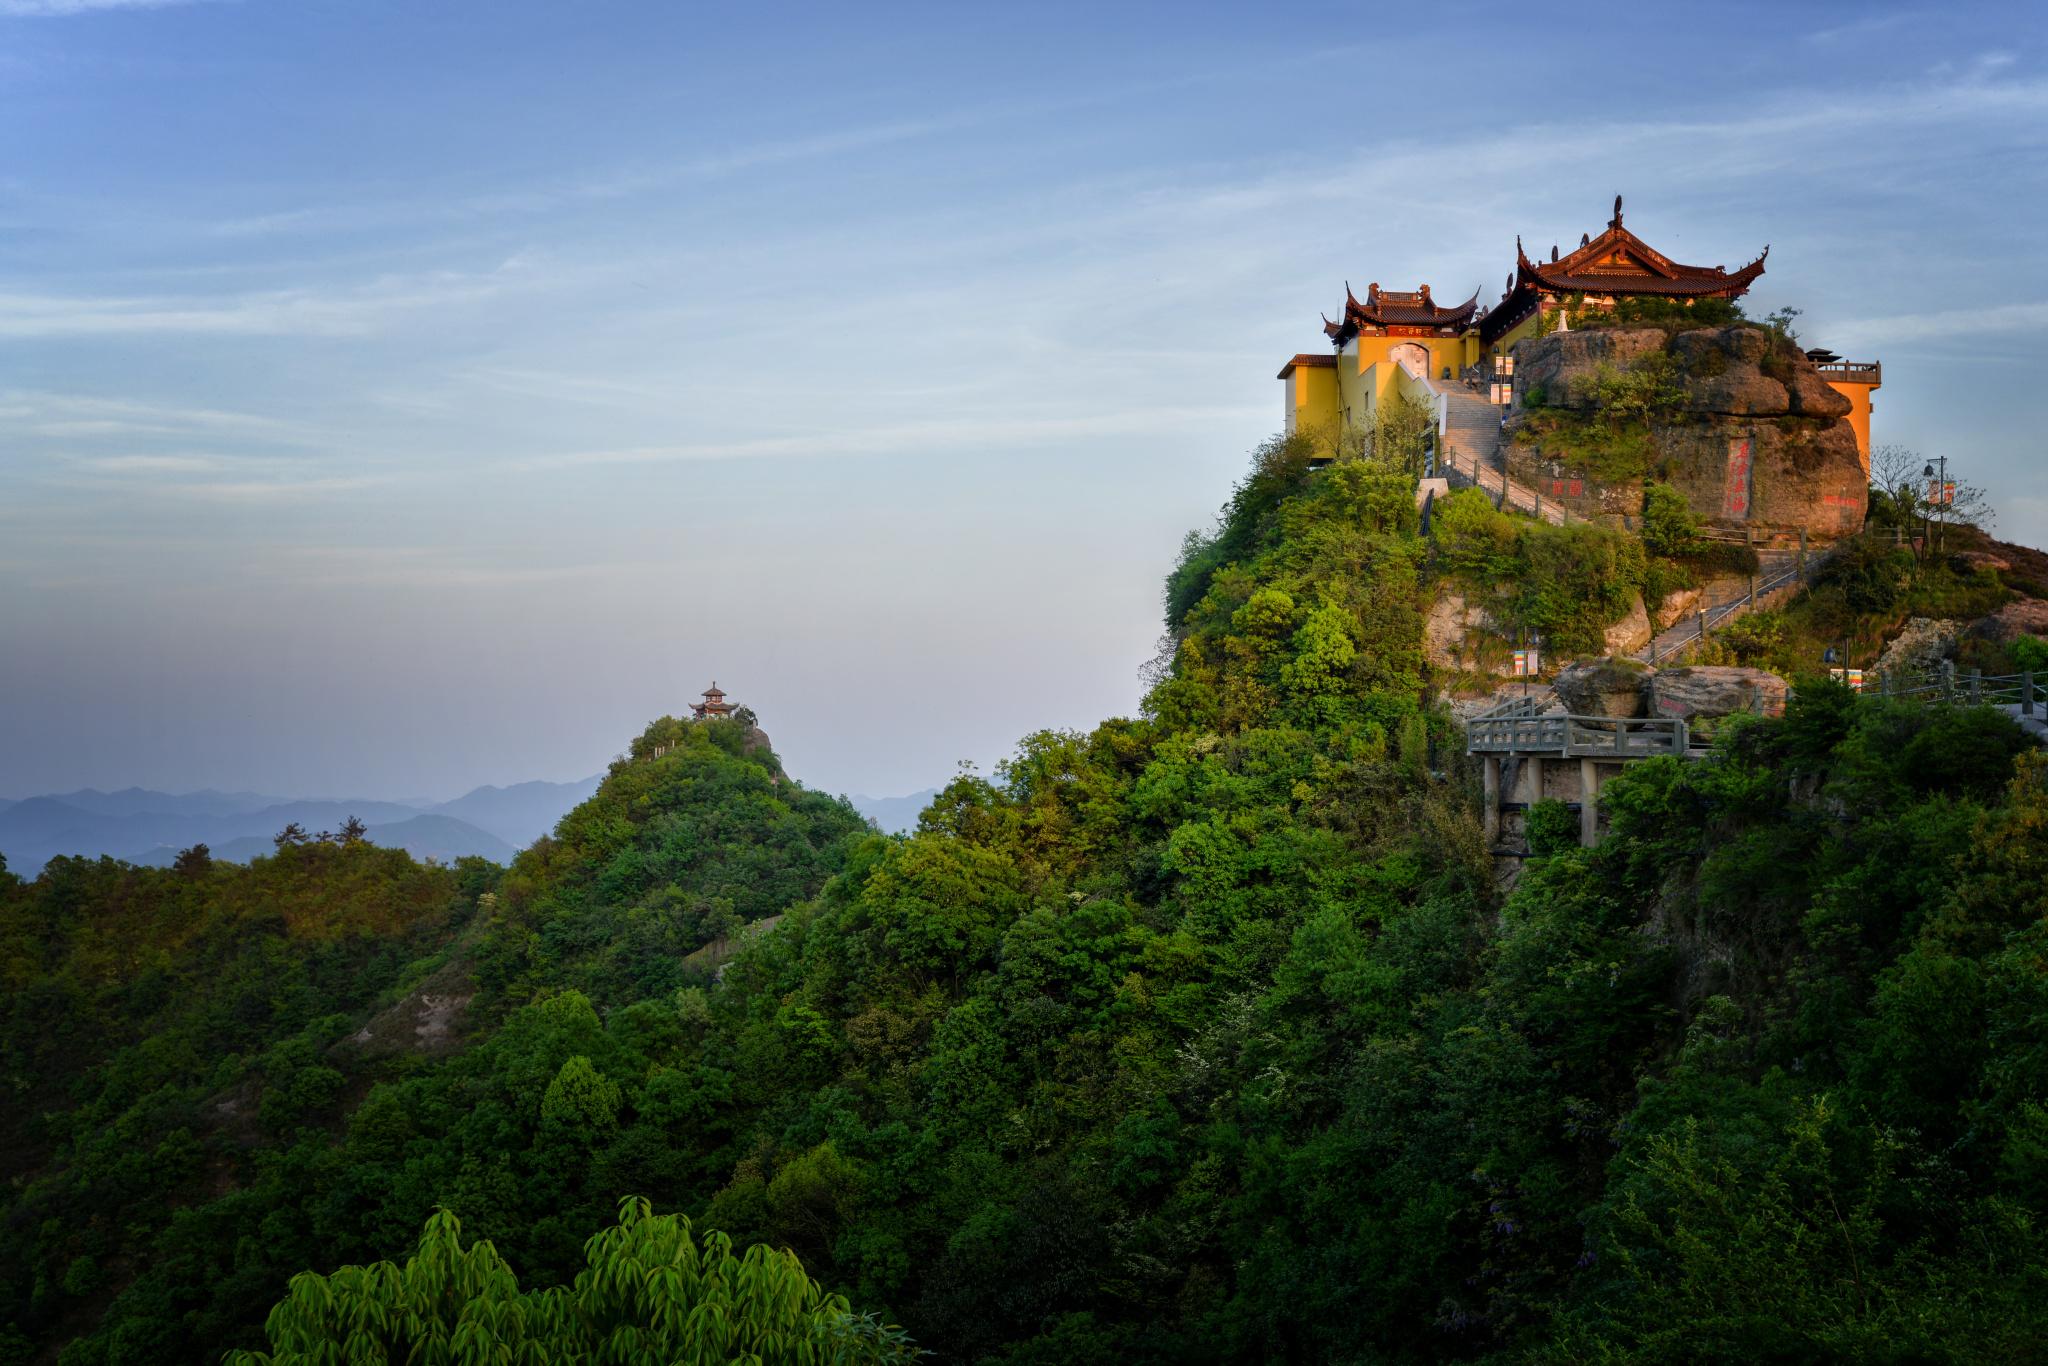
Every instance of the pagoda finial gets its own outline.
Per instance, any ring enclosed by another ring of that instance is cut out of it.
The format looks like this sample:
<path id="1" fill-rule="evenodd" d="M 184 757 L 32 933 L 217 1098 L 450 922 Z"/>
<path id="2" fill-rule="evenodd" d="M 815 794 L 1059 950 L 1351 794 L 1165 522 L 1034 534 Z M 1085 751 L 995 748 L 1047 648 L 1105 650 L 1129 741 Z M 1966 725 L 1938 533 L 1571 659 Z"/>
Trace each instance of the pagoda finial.
<path id="1" fill-rule="evenodd" d="M 1617 229 L 1622 226 L 1623 218 L 1622 214 L 1623 202 L 1623 195 L 1617 194 L 1615 198 L 1613 217 L 1609 226 Z"/>
<path id="2" fill-rule="evenodd" d="M 1559 253 L 1559 247 L 1554 243 L 1550 255 L 1550 261 L 1554 263 L 1558 262 L 1560 258 Z"/>

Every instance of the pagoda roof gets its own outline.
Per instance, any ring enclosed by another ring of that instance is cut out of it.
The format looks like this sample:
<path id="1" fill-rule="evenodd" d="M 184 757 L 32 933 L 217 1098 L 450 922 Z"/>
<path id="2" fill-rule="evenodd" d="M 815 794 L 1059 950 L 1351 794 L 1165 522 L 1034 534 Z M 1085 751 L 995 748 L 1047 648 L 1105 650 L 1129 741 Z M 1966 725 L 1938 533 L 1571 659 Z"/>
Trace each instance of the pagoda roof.
<path id="1" fill-rule="evenodd" d="M 1508 331 L 1535 309 L 1541 296 L 1579 294 L 1681 298 L 1738 298 L 1764 273 L 1768 247 L 1753 261 L 1733 271 L 1719 265 L 1709 267 L 1676 263 L 1623 226 L 1621 198 L 1617 195 L 1613 217 L 1601 235 L 1582 238 L 1580 247 L 1561 258 L 1553 247 L 1551 261 L 1532 261 L 1517 238 L 1517 267 L 1506 294 L 1481 323 L 1481 337 L 1488 342 Z"/>
<path id="2" fill-rule="evenodd" d="M 1464 303 L 1450 306 L 1439 305 L 1431 296 L 1431 289 L 1426 283 L 1413 292 L 1383 291 L 1377 283 L 1371 284 L 1363 302 L 1355 296 L 1347 283 L 1345 304 L 1340 321 L 1324 320 L 1324 330 L 1336 346 L 1341 347 L 1367 328 L 1417 328 L 1456 333 L 1468 328 L 1477 309 L 1478 291 Z"/>

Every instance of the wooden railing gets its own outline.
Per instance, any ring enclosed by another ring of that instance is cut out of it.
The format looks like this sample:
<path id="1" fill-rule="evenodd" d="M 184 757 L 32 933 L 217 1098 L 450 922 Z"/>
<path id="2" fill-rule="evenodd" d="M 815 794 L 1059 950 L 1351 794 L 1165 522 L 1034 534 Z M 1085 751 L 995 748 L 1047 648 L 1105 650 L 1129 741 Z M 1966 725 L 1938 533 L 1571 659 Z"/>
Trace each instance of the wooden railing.
<path id="1" fill-rule="evenodd" d="M 1844 383 L 1865 384 L 1875 387 L 1881 386 L 1881 362 L 1864 363 L 1840 361 L 1817 364 L 1817 368 L 1825 379 Z"/>

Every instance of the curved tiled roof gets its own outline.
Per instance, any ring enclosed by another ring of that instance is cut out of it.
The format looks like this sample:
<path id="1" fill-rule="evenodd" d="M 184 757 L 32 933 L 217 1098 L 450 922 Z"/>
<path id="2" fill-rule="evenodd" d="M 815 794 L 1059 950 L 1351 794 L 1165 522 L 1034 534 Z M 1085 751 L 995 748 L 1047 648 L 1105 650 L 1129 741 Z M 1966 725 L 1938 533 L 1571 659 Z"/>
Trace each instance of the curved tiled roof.
<path id="1" fill-rule="evenodd" d="M 1324 318 L 1324 332 L 1340 347 L 1368 327 L 1415 327 L 1441 331 L 1460 332 L 1469 326 L 1477 310 L 1477 291 L 1464 303 L 1447 307 L 1435 303 L 1427 283 L 1412 292 L 1383 290 L 1375 283 L 1370 285 L 1365 301 L 1358 300 L 1347 285 L 1345 306 L 1341 320 L 1336 322 Z"/>
<path id="2" fill-rule="evenodd" d="M 1490 343 L 1534 312 L 1545 295 L 1655 296 L 1672 298 L 1739 297 L 1764 273 L 1769 246 L 1753 261 L 1735 270 L 1675 263 L 1623 226 L 1620 197 L 1616 199 L 1614 216 L 1600 236 L 1582 239 L 1580 247 L 1559 259 L 1554 247 L 1551 261 L 1532 261 L 1517 238 L 1517 269 L 1505 295 L 1480 323 L 1481 340 Z"/>

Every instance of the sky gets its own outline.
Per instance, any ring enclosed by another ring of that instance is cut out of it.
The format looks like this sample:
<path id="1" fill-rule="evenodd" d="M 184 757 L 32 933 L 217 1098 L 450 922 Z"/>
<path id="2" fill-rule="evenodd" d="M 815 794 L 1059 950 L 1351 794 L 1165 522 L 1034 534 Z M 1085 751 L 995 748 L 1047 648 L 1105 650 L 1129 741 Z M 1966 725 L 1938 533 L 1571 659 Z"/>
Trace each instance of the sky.
<path id="1" fill-rule="evenodd" d="M 1801 341 L 1885 364 L 1874 438 L 1938 455 L 1992 498 L 2002 536 L 2048 545 L 2037 401 L 2048 364 L 2048 23 L 2032 4 L 1630 6 L 1623 22 L 1513 6 L 739 6 L 608 0 L 0 0 L 0 797 L 97 785 L 442 799 L 479 784 L 588 776 L 713 680 L 757 711 L 791 772 L 810 787 L 891 795 L 942 783 L 963 760 L 989 769 L 1025 734 L 1133 713 L 1160 629 L 1160 584 L 1187 529 L 1207 525 L 1280 413 L 1279 364 L 1322 341 L 1346 282 L 1496 297 L 1520 235 L 1533 254 L 1601 229 L 1622 192 L 1629 226 L 1679 261 L 1734 266 L 1772 248 L 1751 312 L 1798 307 Z"/>

